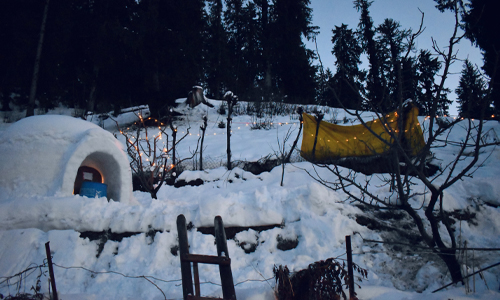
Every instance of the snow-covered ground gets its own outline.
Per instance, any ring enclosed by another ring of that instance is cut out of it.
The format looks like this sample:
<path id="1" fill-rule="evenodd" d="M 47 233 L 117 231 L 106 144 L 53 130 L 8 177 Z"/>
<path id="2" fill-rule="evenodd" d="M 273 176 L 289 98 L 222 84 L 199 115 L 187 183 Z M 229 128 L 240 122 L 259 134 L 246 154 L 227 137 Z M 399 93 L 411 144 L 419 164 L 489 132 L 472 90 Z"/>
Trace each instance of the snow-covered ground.
<path id="1" fill-rule="evenodd" d="M 475 278 L 475 293 L 467 293 L 461 284 L 433 294 L 430 292 L 452 281 L 437 256 L 421 251 L 395 253 L 389 246 L 365 241 L 383 239 L 381 234 L 357 223 L 356 216 L 364 214 L 359 208 L 343 201 L 347 196 L 341 192 L 334 192 L 314 181 L 304 170 L 312 170 L 311 163 L 299 162 L 286 165 L 283 186 L 280 186 L 281 166 L 256 176 L 239 168 L 229 171 L 223 167 L 202 171 L 184 171 L 179 178 L 188 181 L 200 178 L 204 180 L 204 185 L 180 187 L 163 186 L 158 193 L 158 201 L 145 192 L 133 192 L 139 205 L 129 205 L 100 198 L 91 199 L 79 196 L 61 197 L 21 197 L 0 195 L 0 294 L 7 295 L 30 291 L 41 271 L 33 269 L 29 276 L 7 278 L 31 267 L 43 264 L 46 256 L 44 244 L 49 240 L 55 266 L 55 277 L 60 299 L 182 299 L 180 262 L 175 249 L 177 242 L 176 218 L 181 213 L 195 227 L 188 232 L 191 253 L 215 255 L 214 236 L 195 230 L 200 227 L 213 226 L 214 216 L 221 215 L 226 227 L 252 227 L 266 225 L 281 225 L 261 232 L 251 229 L 239 232 L 228 244 L 237 299 L 274 299 L 273 266 L 286 265 L 294 272 L 303 269 L 313 262 L 333 257 L 345 258 L 345 235 L 351 235 L 355 263 L 368 270 L 368 279 L 361 282 L 357 291 L 359 299 L 499 299 L 500 267 L 491 268 Z M 500 209 L 483 203 L 500 204 L 500 151 L 492 147 L 483 154 L 488 159 L 473 177 L 457 183 L 444 193 L 445 210 L 467 209 L 476 216 L 472 221 L 455 223 L 456 233 L 470 248 L 500 248 Z M 246 115 L 233 117 L 231 145 L 234 160 L 254 161 L 277 152 L 288 130 L 295 130 L 287 144 L 291 144 L 298 129 L 298 121 L 288 116 L 274 116 L 271 130 L 250 130 L 255 119 Z M 204 157 L 225 161 L 227 130 L 218 127 L 218 123 L 226 118 L 215 112 L 221 102 L 212 101 L 215 109 L 201 105 L 193 109 L 183 109 L 188 114 L 176 124 L 180 135 L 190 127 L 190 134 L 179 145 L 179 158 L 189 156 L 196 147 L 202 115 L 207 114 L 209 122 L 204 143 Z M 205 296 L 222 297 L 218 267 L 210 265 L 200 265 L 201 294 Z M 81 232 L 109 231 L 116 233 L 138 233 L 117 241 L 109 240 L 102 246 L 100 241 L 80 237 Z M 475 270 L 498 262 L 498 252 L 476 252 L 474 254 Z M 435 155 L 443 165 L 456 154 L 453 145 L 434 149 Z M 299 240 L 296 248 L 284 251 L 277 248 L 279 239 Z M 495 139 L 500 130 L 499 122 L 488 122 L 489 138 Z M 344 119 L 344 113 L 331 110 L 324 119 Z M 42 292 L 48 292 L 47 273 L 40 276 Z M 458 129 L 451 133 L 451 139 L 460 141 L 462 132 Z M 380 194 L 389 193 L 374 184 L 372 188 Z M 251 243 L 257 245 L 254 252 L 245 253 Z M 429 121 L 422 118 L 420 122 L 424 129 Z M 118 139 L 124 144 L 124 138 L 118 134 Z M 424 190 L 421 184 L 414 188 Z M 327 178 L 332 175 L 321 173 Z"/>

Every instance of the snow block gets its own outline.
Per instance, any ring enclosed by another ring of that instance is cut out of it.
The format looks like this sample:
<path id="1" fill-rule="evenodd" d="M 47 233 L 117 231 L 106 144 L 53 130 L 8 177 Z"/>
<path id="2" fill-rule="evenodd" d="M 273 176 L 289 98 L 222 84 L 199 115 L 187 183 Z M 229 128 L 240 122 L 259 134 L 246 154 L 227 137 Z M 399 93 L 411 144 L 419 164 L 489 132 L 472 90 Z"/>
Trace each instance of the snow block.
<path id="1" fill-rule="evenodd" d="M 25 118 L 13 124 L 0 135 L 0 203 L 7 195 L 26 196 L 68 196 L 73 194 L 78 170 L 81 167 L 89 167 L 98 171 L 102 178 L 102 183 L 107 184 L 107 198 L 113 200 L 132 204 L 133 200 L 132 191 L 132 176 L 128 159 L 119 141 L 109 132 L 92 123 L 79 119 L 67 116 L 51 115 L 45 115 Z"/>

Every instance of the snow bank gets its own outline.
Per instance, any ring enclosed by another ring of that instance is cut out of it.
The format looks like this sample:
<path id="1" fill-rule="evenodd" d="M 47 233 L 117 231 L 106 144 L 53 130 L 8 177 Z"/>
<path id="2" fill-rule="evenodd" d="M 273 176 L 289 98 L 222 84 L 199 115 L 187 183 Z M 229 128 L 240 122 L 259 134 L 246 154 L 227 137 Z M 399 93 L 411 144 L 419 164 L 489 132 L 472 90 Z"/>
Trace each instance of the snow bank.
<path id="1" fill-rule="evenodd" d="M 0 137 L 0 164 L 2 172 L 0 172 L 0 202 L 6 201 L 11 196 L 22 197 L 37 196 L 72 196 L 78 169 L 83 165 L 95 169 L 101 174 L 103 183 L 108 184 L 108 198 L 128 203 L 132 201 L 132 189 L 131 172 L 126 155 L 122 149 L 122 145 L 116 140 L 112 134 L 91 123 L 78 119 L 66 116 L 35 116 L 20 120 L 4 131 Z"/>

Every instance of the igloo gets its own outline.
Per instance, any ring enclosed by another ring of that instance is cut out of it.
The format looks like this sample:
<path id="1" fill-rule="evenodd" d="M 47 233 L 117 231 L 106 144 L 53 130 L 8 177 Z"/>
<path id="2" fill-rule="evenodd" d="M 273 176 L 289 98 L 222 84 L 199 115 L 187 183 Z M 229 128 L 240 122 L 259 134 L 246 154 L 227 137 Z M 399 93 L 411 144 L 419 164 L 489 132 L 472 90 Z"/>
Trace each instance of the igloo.
<path id="1" fill-rule="evenodd" d="M 111 133 L 89 122 L 68 116 L 50 115 L 44 115 L 25 118 L 13 124 L 0 134 L 0 202 L 9 195 L 18 197 L 31 196 L 68 196 L 74 194 L 75 184 L 79 170 L 86 168 L 91 173 L 98 174 L 100 182 L 107 184 L 107 197 L 116 201 L 128 203 L 134 202 L 132 195 L 132 178 L 130 166 L 122 145 Z"/>

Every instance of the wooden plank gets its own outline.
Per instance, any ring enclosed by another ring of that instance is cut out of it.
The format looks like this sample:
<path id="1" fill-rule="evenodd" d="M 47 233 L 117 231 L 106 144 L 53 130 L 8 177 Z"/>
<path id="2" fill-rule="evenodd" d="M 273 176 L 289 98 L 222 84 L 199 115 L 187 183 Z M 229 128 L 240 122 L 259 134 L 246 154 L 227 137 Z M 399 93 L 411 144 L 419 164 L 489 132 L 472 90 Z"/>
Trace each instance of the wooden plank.
<path id="1" fill-rule="evenodd" d="M 230 265 L 226 265 L 220 264 L 219 266 L 221 281 L 223 296 L 224 299 L 236 300 L 236 298 L 233 280 L 232 273 Z M 222 219 L 220 216 L 216 216 L 214 220 L 215 237 L 216 241 L 217 251 L 218 256 L 229 258 L 227 243 L 225 232 Z"/>
<path id="2" fill-rule="evenodd" d="M 195 292 L 195 296 L 200 296 L 200 283 L 199 278 L 198 263 L 194 262 L 193 265 L 194 284 Z"/>
<path id="3" fill-rule="evenodd" d="M 186 221 L 185 216 L 181 214 L 177 218 L 177 226 L 179 242 L 179 253 L 180 259 L 182 280 L 183 294 L 184 299 L 186 300 L 190 294 L 192 295 L 194 294 L 191 270 L 191 263 L 188 261 L 183 261 L 182 258 L 184 255 L 189 254 L 189 247 L 187 233 Z"/>
<path id="4" fill-rule="evenodd" d="M 181 257 L 181 261 L 187 262 L 202 263 L 209 264 L 226 265 L 230 265 L 231 260 L 229 257 L 217 256 L 204 255 L 192 254 L 182 254 Z"/>
<path id="5" fill-rule="evenodd" d="M 222 298 L 205 297 L 204 297 L 189 295 L 188 296 L 186 299 L 187 300 L 225 300 Z"/>
<path id="6" fill-rule="evenodd" d="M 350 300 L 357 299 L 355 295 L 354 286 L 353 264 L 352 260 L 352 256 L 351 239 L 350 235 L 346 235 L 348 236 L 345 236 L 346 244 L 346 250 L 348 266 L 348 283 Z"/>

